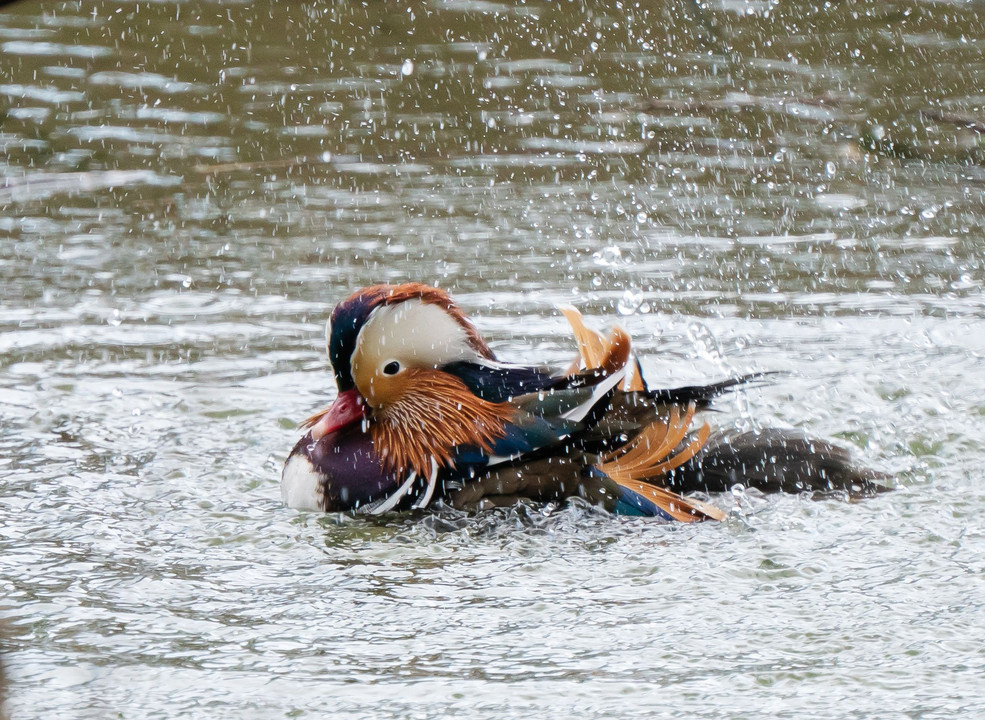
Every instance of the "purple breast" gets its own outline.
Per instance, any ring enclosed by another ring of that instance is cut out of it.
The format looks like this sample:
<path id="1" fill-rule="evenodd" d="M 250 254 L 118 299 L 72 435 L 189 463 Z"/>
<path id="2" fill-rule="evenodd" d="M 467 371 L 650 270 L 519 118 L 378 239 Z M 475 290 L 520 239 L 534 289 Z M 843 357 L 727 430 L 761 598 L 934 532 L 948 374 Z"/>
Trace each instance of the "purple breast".
<path id="1" fill-rule="evenodd" d="M 350 510 L 388 495 L 395 491 L 400 485 L 398 477 L 384 469 L 369 434 L 364 432 L 358 424 L 326 435 L 313 444 L 309 433 L 299 442 L 293 451 L 304 453 L 321 476 L 326 511 L 339 511 Z"/>

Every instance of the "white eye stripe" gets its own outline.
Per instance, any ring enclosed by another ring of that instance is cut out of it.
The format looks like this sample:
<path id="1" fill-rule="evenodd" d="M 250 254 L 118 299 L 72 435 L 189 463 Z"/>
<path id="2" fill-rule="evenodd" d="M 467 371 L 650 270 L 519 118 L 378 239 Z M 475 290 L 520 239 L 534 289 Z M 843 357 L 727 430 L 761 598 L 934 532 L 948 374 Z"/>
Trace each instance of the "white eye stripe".
<path id="1" fill-rule="evenodd" d="M 360 331 L 357 339 L 354 359 L 371 362 L 371 366 L 382 370 L 390 361 L 398 361 L 401 367 L 437 367 L 455 361 L 476 359 L 479 355 L 471 343 L 467 331 L 458 321 L 439 306 L 413 299 L 395 305 L 381 306 L 374 309 Z"/>

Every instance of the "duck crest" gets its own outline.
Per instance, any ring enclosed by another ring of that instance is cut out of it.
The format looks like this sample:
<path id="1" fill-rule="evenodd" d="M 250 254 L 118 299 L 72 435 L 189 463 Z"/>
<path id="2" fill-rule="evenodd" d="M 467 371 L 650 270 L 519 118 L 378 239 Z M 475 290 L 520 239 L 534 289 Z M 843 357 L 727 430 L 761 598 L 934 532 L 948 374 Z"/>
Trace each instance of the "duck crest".
<path id="1" fill-rule="evenodd" d="M 433 459 L 441 467 L 452 467 L 453 448 L 464 445 L 474 446 L 490 453 L 494 441 L 504 437 L 506 424 L 512 420 L 517 410 L 510 404 L 486 401 L 472 393 L 461 379 L 447 373 L 421 369 L 407 370 L 406 390 L 397 401 L 374 413 L 374 422 L 369 426 L 374 446 L 381 449 L 385 467 L 400 474 L 412 471 L 425 478 L 430 471 Z"/>
<path id="2" fill-rule="evenodd" d="M 351 295 L 337 306 L 331 316 L 328 343 L 329 359 L 335 373 L 340 392 L 352 389 L 354 385 L 352 373 L 351 360 L 360 332 L 374 310 L 382 306 L 398 304 L 410 300 L 419 300 L 423 303 L 440 307 L 463 328 L 470 344 L 481 357 L 492 360 L 495 356 L 472 323 L 446 292 L 438 288 L 419 283 L 405 283 L 398 285 L 381 284 L 365 288 Z"/>

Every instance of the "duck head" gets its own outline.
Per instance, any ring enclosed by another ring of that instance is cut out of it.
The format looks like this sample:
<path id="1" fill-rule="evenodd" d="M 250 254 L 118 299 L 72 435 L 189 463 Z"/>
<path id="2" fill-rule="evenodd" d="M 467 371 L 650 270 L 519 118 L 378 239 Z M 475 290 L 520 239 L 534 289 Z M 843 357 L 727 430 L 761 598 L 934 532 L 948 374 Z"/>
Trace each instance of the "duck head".
<path id="1" fill-rule="evenodd" d="M 387 408 L 397 404 L 405 394 L 414 390 L 414 378 L 420 379 L 422 371 L 433 373 L 452 363 L 495 358 L 473 325 L 443 290 L 417 283 L 398 285 L 377 285 L 360 290 L 338 305 L 332 313 L 327 330 L 328 351 L 339 393 L 337 400 L 313 427 L 316 436 L 369 416 L 374 411 L 385 414 Z"/>
<path id="2" fill-rule="evenodd" d="M 502 435 L 513 410 L 507 403 L 486 399 L 474 393 L 460 375 L 468 368 L 495 362 L 494 355 L 471 323 L 444 290 L 416 283 L 379 285 L 359 290 L 336 307 L 328 323 L 328 351 L 339 392 L 335 403 L 303 423 L 311 431 L 299 442 L 285 466 L 285 479 L 310 465 L 320 484 L 318 499 L 308 502 L 288 502 L 295 506 L 320 505 L 319 509 L 350 509 L 402 484 L 410 475 L 425 479 L 432 490 L 438 470 L 451 464 L 454 448 L 465 445 L 487 448 L 492 440 Z M 305 458 L 293 464 L 296 454 Z"/>

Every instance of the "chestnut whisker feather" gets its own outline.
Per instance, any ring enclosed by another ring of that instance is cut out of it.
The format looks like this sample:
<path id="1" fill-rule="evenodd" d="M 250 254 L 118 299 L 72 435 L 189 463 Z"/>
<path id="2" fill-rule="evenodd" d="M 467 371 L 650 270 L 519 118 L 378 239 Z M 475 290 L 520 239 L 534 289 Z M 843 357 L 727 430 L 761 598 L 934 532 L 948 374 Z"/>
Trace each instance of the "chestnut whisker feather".
<path id="1" fill-rule="evenodd" d="M 405 389 L 398 401 L 377 411 L 377 421 L 370 429 L 375 445 L 389 449 L 387 464 L 398 473 L 413 468 L 419 475 L 427 476 L 433 457 L 441 468 L 449 465 L 453 448 L 459 445 L 472 445 L 487 451 L 491 450 L 491 441 L 503 436 L 505 424 L 514 416 L 515 410 L 510 404 L 488 402 L 472 394 L 460 379 L 436 370 L 406 370 Z"/>

